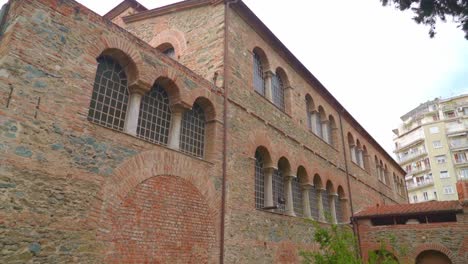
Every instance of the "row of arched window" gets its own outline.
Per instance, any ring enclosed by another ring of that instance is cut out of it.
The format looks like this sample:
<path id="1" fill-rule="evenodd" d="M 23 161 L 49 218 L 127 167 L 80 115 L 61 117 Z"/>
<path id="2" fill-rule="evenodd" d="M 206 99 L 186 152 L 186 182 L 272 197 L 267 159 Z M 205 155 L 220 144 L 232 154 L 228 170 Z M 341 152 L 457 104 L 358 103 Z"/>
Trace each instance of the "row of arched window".
<path id="1" fill-rule="evenodd" d="M 274 74 L 269 70 L 269 63 L 265 53 L 260 48 L 256 47 L 253 51 L 253 85 L 256 92 L 268 99 L 281 109 L 285 111 L 284 88 L 284 82 L 288 79 L 281 68 L 277 68 Z M 307 93 L 305 97 L 306 111 L 306 116 L 307 126 L 310 131 L 330 145 L 336 147 L 338 139 L 336 123 L 334 117 L 326 114 L 322 106 L 316 106 L 311 96 Z M 361 145 L 359 139 L 354 139 L 350 132 L 348 134 L 348 145 L 352 162 L 366 171 L 370 174 L 370 161 L 367 149 L 365 145 Z M 376 175 L 378 179 L 386 185 L 390 185 L 388 167 L 376 158 Z M 401 190 L 401 178 L 394 181 L 399 184 L 394 184 L 394 190 L 401 195 L 405 194 Z"/>
<path id="2" fill-rule="evenodd" d="M 98 58 L 98 65 L 88 115 L 88 120 L 103 126 L 132 134 L 146 141 L 162 145 L 168 145 L 183 152 L 200 158 L 204 157 L 205 137 L 205 126 L 206 120 L 203 108 L 195 101 L 191 109 L 187 109 L 180 115 L 173 115 L 170 99 L 165 87 L 170 81 L 157 81 L 150 90 L 145 93 L 129 90 L 127 74 L 124 68 L 117 60 L 110 56 L 103 55 Z"/>
<path id="3" fill-rule="evenodd" d="M 312 182 L 308 182 L 307 172 L 303 166 L 299 166 L 296 172 L 292 171 L 288 160 L 284 157 L 280 158 L 276 164 L 272 163 L 269 153 L 264 147 L 258 147 L 255 153 L 255 205 L 257 209 L 293 216 L 303 217 L 317 220 L 323 222 L 342 223 L 347 221 L 346 217 L 347 213 L 347 200 L 345 196 L 344 189 L 340 186 L 335 190 L 331 181 L 327 181 L 325 185 L 322 182 L 320 175 L 315 174 Z"/>

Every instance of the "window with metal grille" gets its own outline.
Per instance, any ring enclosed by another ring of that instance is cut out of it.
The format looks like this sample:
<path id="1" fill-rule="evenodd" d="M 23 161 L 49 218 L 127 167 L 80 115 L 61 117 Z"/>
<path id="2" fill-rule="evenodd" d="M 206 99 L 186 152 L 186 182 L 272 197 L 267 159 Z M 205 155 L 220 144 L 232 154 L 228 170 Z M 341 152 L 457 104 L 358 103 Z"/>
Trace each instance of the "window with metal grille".
<path id="1" fill-rule="evenodd" d="M 285 212 L 285 207 L 284 186 L 284 182 L 281 170 L 275 170 L 273 174 L 272 181 L 273 187 L 273 197 L 274 205 L 276 205 L 279 207 L 274 211 L 281 213 Z"/>
<path id="2" fill-rule="evenodd" d="M 257 209 L 261 209 L 264 208 L 264 161 L 262 156 L 260 152 L 257 151 L 255 154 L 255 205 Z"/>
<path id="3" fill-rule="evenodd" d="M 293 205 L 295 214 L 300 217 L 303 216 L 303 208 L 302 195 L 302 191 L 300 182 L 299 177 L 296 177 L 292 179 L 292 183 L 293 201 Z"/>
<path id="4" fill-rule="evenodd" d="M 335 199 L 335 207 L 337 222 L 340 223 L 344 222 L 345 220 L 343 218 L 342 203 L 341 199 L 337 196 L 334 196 L 333 199 Z"/>
<path id="5" fill-rule="evenodd" d="M 253 79 L 255 91 L 264 96 L 265 96 L 265 84 L 263 68 L 260 56 L 256 53 L 254 51 L 253 58 L 253 71 L 254 79 Z"/>
<path id="6" fill-rule="evenodd" d="M 180 141 L 180 150 L 185 153 L 199 157 L 203 157 L 204 153 L 205 129 L 205 115 L 203 109 L 199 105 L 195 103 L 191 110 L 184 112 L 182 119 Z"/>
<path id="7" fill-rule="evenodd" d="M 322 193 L 322 201 L 324 213 L 325 218 L 327 222 L 330 220 L 331 220 L 331 214 L 330 205 L 329 198 L 330 200 L 329 191 L 327 190 L 323 190 Z"/>
<path id="8" fill-rule="evenodd" d="M 98 58 L 98 65 L 88 115 L 88 120 L 103 126 L 122 131 L 124 127 L 127 108 L 128 96 L 127 77 L 122 67 L 114 60 L 110 57 L 106 56 L 102 56 Z"/>
<path id="9" fill-rule="evenodd" d="M 169 102 L 169 96 L 161 85 L 155 84 L 150 91 L 143 96 L 140 105 L 140 111 L 137 130 L 137 136 L 153 143 L 167 145 L 171 119 L 171 112 Z"/>
<path id="10" fill-rule="evenodd" d="M 311 212 L 311 217 L 312 215 L 313 219 L 318 220 L 319 216 L 318 207 L 318 196 L 319 194 L 314 186 L 310 189 L 309 198 L 309 204 Z"/>
<path id="11" fill-rule="evenodd" d="M 284 90 L 283 83 L 280 76 L 277 74 L 272 76 L 272 93 L 273 103 L 279 108 L 283 110 L 284 108 Z"/>

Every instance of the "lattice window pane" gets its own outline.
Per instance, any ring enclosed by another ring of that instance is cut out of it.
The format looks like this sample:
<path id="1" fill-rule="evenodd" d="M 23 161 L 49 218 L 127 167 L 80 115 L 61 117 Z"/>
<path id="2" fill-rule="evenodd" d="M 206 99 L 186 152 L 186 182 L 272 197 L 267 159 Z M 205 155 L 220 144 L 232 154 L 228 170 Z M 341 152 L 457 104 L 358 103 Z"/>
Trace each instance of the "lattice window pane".
<path id="1" fill-rule="evenodd" d="M 205 117 L 203 109 L 196 103 L 191 110 L 184 112 L 182 120 L 181 132 L 180 139 L 180 150 L 185 153 L 199 157 L 203 157 L 204 153 L 205 129 Z"/>
<path id="2" fill-rule="evenodd" d="M 137 136 L 153 143 L 167 145 L 171 120 L 171 114 L 168 95 L 162 86 L 158 85 L 154 85 L 151 90 L 142 97 L 140 108 L 140 112 L 137 130 Z"/>
<path id="3" fill-rule="evenodd" d="M 283 83 L 280 77 L 281 76 L 275 75 L 272 78 L 272 91 L 273 103 L 278 107 L 281 109 L 284 109 L 284 90 Z"/>
<path id="4" fill-rule="evenodd" d="M 125 119 L 127 108 L 128 96 L 127 77 L 122 67 L 115 61 L 111 57 L 103 56 L 98 59 L 98 65 L 88 115 L 88 120 L 95 123 L 114 129 L 122 131 L 124 126 Z"/>
<path id="5" fill-rule="evenodd" d="M 309 198 L 309 203 L 312 217 L 314 218 L 312 219 L 318 220 L 319 216 L 318 207 L 318 196 L 319 194 L 315 188 L 316 187 L 314 187 L 310 189 Z"/>
<path id="6" fill-rule="evenodd" d="M 264 208 L 264 161 L 262 155 L 257 151 L 255 154 L 255 205 L 257 209 L 260 209 Z"/>
<path id="7" fill-rule="evenodd" d="M 273 174 L 272 182 L 273 186 L 273 198 L 274 204 L 278 206 L 278 208 L 274 211 L 281 213 L 285 212 L 285 207 L 284 186 L 284 182 L 281 170 L 275 170 Z"/>
<path id="8" fill-rule="evenodd" d="M 253 83 L 254 81 L 254 87 L 255 91 L 259 93 L 264 96 L 265 96 L 265 84 L 263 68 L 260 56 L 256 53 L 254 53 L 253 60 L 253 67 L 254 65 L 253 72 L 254 78 Z"/>
<path id="9" fill-rule="evenodd" d="M 301 185 L 298 177 L 294 178 L 293 178 L 292 182 L 293 200 L 294 211 L 296 215 L 300 217 L 303 216 L 303 207 L 302 194 Z"/>
<path id="10" fill-rule="evenodd" d="M 342 203 L 341 199 L 338 197 L 336 196 L 334 197 L 335 201 L 335 205 L 337 220 L 338 223 L 341 223 L 345 221 L 343 218 Z"/>
<path id="11" fill-rule="evenodd" d="M 326 222 L 331 221 L 331 212 L 329 198 L 330 200 L 329 191 L 327 190 L 323 190 L 322 193 L 322 200 L 324 213 L 325 219 L 328 221 Z"/>

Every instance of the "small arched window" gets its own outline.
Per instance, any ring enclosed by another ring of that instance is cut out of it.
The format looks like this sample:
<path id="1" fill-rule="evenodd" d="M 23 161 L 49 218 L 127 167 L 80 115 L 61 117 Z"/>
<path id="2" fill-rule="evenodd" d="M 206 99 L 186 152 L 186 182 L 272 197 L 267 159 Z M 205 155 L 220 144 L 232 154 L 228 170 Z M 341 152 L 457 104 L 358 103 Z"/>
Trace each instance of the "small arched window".
<path id="1" fill-rule="evenodd" d="M 122 66 L 109 56 L 102 56 L 98 58 L 98 65 L 88 115 L 88 120 L 103 126 L 122 131 L 124 126 L 127 108 L 128 96 L 127 76 Z"/>
<path id="2" fill-rule="evenodd" d="M 264 71 L 260 55 L 256 52 L 254 50 L 253 57 L 253 70 L 254 80 L 253 78 L 254 87 L 255 91 L 262 95 L 263 96 L 265 96 L 265 86 Z"/>
<path id="3" fill-rule="evenodd" d="M 264 202 L 264 160 L 262 154 L 258 151 L 256 151 L 255 156 L 255 205 L 257 209 L 261 209 L 265 207 Z"/>
<path id="4" fill-rule="evenodd" d="M 180 150 L 191 155 L 202 158 L 204 154 L 205 134 L 205 117 L 204 110 L 195 102 L 191 110 L 184 112 L 182 119 L 180 141 Z"/>
<path id="5" fill-rule="evenodd" d="M 283 110 L 284 110 L 284 85 L 282 80 L 279 74 L 274 74 L 276 75 L 272 76 L 272 82 L 271 80 L 272 86 L 272 95 L 273 103 L 279 108 Z"/>
<path id="6" fill-rule="evenodd" d="M 303 216 L 303 207 L 302 194 L 302 190 L 300 181 L 299 176 L 292 179 L 292 185 L 293 199 L 293 203 L 294 211 L 296 216 L 301 217 Z"/>
<path id="7" fill-rule="evenodd" d="M 307 126 L 309 130 L 312 130 L 313 126 L 312 127 L 313 122 L 312 117 L 314 113 L 314 106 L 312 98 L 311 99 L 310 95 L 306 95 L 305 99 L 306 105 L 306 110 Z"/>
<path id="8" fill-rule="evenodd" d="M 150 91 L 145 94 L 142 98 L 140 106 L 140 111 L 137 130 L 137 136 L 145 140 L 155 143 L 167 145 L 171 120 L 171 112 L 169 102 L 169 97 L 164 88 L 160 84 L 155 84 Z"/>
<path id="9" fill-rule="evenodd" d="M 158 50 L 167 56 L 172 57 L 170 58 L 175 58 L 175 48 L 171 45 L 173 44 L 168 43 L 164 43 L 160 45 L 156 48 Z"/>
<path id="10" fill-rule="evenodd" d="M 331 220 L 332 214 L 331 216 L 330 198 L 330 191 L 327 189 L 323 190 L 322 191 L 322 201 L 324 213 L 325 218 L 327 221 Z"/>
<path id="11" fill-rule="evenodd" d="M 276 169 L 278 170 L 274 170 L 272 179 L 273 189 L 273 201 L 274 205 L 277 205 L 277 209 L 275 209 L 276 212 L 283 213 L 285 212 L 285 205 L 284 186 L 283 171 L 280 169 Z"/>
<path id="12" fill-rule="evenodd" d="M 310 189 L 309 198 L 309 204 L 312 218 L 316 220 L 320 219 L 319 218 L 318 201 L 318 197 L 319 193 L 316 188 L 318 187 L 314 186 Z"/>

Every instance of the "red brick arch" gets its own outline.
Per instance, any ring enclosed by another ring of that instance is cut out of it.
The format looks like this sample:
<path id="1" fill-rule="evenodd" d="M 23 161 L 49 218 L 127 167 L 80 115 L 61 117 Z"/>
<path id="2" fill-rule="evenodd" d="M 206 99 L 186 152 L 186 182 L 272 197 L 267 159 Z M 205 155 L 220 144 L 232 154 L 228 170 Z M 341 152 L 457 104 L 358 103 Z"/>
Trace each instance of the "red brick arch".
<path id="1" fill-rule="evenodd" d="M 175 51 L 175 55 L 177 59 L 178 58 L 183 55 L 185 51 L 187 48 L 187 42 L 184 33 L 180 31 L 172 29 L 167 29 L 161 32 L 155 32 L 155 36 L 149 43 L 152 47 L 156 48 L 161 45 L 167 43 L 171 44 Z"/>
<path id="2" fill-rule="evenodd" d="M 213 166 L 208 163 L 176 152 L 171 150 L 159 147 L 155 150 L 145 151 L 125 161 L 104 184 L 101 196 L 102 200 L 97 209 L 99 211 L 97 219 L 98 223 L 98 238 L 109 245 L 105 253 L 110 257 L 118 251 L 119 244 L 114 243 L 120 233 L 116 229 L 116 219 L 121 216 L 120 211 L 133 200 L 137 200 L 141 198 L 135 196 L 134 193 L 143 190 L 145 185 L 156 187 L 165 183 L 160 181 L 160 179 L 165 179 L 169 181 L 180 183 L 184 190 L 191 192 L 198 202 L 196 206 L 203 207 L 209 225 L 213 227 L 213 242 L 209 238 L 210 244 L 209 248 L 211 258 L 217 255 L 216 245 L 219 240 L 219 218 L 220 196 L 215 187 L 216 180 L 211 177 Z M 138 219 L 138 217 L 134 217 L 132 221 Z M 157 206 L 150 203 L 149 206 Z M 187 203 L 184 199 L 180 201 Z M 138 210 L 131 212 L 135 214 Z"/>
<path id="3" fill-rule="evenodd" d="M 443 245 L 438 243 L 425 243 L 420 245 L 414 250 L 410 260 L 415 261 L 416 259 L 422 252 L 430 250 L 438 251 L 444 254 L 454 263 L 455 255 L 452 251 Z"/>

